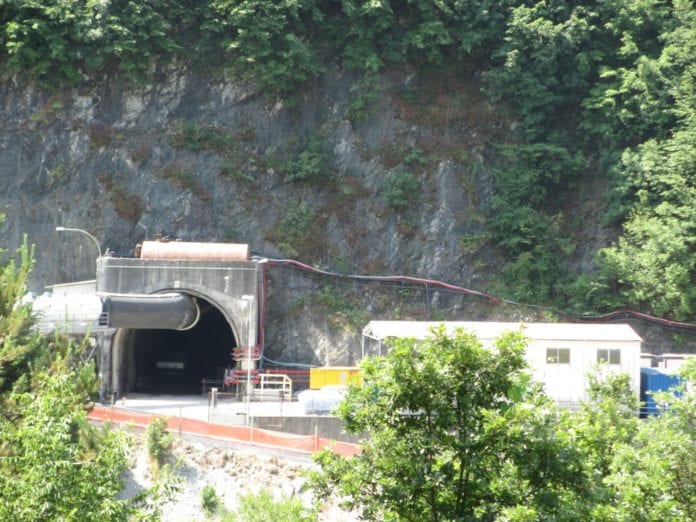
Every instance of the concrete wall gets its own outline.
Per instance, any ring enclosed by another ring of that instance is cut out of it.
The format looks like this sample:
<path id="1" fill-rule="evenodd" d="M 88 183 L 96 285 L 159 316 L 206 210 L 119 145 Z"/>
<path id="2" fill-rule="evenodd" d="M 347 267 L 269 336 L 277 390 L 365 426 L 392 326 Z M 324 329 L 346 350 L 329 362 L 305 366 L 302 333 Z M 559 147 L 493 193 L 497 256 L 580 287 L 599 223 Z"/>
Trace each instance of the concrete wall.
<path id="1" fill-rule="evenodd" d="M 331 416 L 309 416 L 305 417 L 257 417 L 253 419 L 254 426 L 259 428 L 286 432 L 301 435 L 314 435 L 316 432 L 317 436 L 345 442 L 356 443 L 363 437 L 350 434 L 344 432 L 343 424 L 338 418 Z"/>
<path id="2" fill-rule="evenodd" d="M 179 291 L 204 298 L 219 308 L 228 319 L 240 345 L 246 345 L 249 338 L 248 326 L 249 304 L 242 296 L 252 296 L 252 312 L 257 312 L 259 303 L 258 274 L 258 263 L 254 261 L 221 262 L 176 260 L 151 260 L 132 258 L 119 258 L 101 257 L 97 266 L 97 291 L 107 293 L 146 294 L 167 291 Z M 257 313 L 252 313 L 251 329 L 255 333 Z"/>
<path id="3" fill-rule="evenodd" d="M 335 416 L 276 416 L 252 417 L 252 427 L 300 435 L 317 435 L 321 437 L 344 442 L 357 443 L 365 436 L 345 433 L 342 422 Z M 212 410 L 210 414 L 210 422 L 217 423 L 244 426 L 246 422 L 246 416 L 218 410 Z"/>

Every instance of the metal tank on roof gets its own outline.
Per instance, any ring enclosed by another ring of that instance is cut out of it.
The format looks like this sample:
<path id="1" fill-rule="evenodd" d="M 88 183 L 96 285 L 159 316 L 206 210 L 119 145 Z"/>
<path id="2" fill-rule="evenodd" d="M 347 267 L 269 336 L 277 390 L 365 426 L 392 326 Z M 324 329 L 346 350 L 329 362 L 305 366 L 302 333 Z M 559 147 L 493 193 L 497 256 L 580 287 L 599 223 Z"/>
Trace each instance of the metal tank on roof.
<path id="1" fill-rule="evenodd" d="M 229 261 L 247 261 L 249 258 L 249 244 L 220 243 L 209 243 L 174 241 L 144 241 L 140 248 L 140 259 L 147 259 L 178 260 L 206 260 Z"/>

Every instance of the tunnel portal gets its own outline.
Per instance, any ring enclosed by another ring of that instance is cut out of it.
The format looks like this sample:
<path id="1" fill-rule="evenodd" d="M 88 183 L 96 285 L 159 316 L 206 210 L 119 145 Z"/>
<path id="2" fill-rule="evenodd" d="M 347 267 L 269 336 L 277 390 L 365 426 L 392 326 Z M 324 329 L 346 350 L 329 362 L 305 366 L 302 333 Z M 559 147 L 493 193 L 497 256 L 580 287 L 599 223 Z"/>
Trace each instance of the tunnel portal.
<path id="1" fill-rule="evenodd" d="M 235 348 L 251 347 L 254 351 L 262 351 L 259 319 L 263 294 L 260 290 L 263 260 L 248 259 L 248 246 L 216 243 L 156 242 L 144 241 L 138 258 L 103 256 L 97 260 L 96 292 L 108 304 L 105 309 L 110 330 L 100 337 L 99 364 L 101 379 L 100 396 L 105 397 L 120 397 L 127 393 L 164 394 L 199 394 L 202 390 L 202 379 L 220 380 L 226 367 L 243 371 L 244 361 L 233 361 L 232 353 Z"/>
<path id="2" fill-rule="evenodd" d="M 142 329 L 123 331 L 121 338 L 123 359 L 122 388 L 123 392 L 129 392 L 153 394 L 192 394 L 201 393 L 201 379 L 222 379 L 225 369 L 233 367 L 232 351 L 237 345 L 233 332 L 224 316 L 217 308 L 199 297 L 198 301 L 202 314 L 196 325 L 187 330 Z"/>

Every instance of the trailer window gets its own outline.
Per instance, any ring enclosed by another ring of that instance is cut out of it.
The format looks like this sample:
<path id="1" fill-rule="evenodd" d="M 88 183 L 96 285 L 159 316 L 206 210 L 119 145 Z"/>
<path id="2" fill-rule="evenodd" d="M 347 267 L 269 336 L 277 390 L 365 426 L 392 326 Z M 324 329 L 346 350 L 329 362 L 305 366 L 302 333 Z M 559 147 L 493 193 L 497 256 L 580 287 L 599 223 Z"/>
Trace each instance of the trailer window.
<path id="1" fill-rule="evenodd" d="M 546 353 L 546 360 L 547 364 L 570 364 L 570 349 L 566 348 L 547 348 Z"/>
<path id="2" fill-rule="evenodd" d="M 621 349 L 597 349 L 597 363 L 604 363 L 612 365 L 619 365 L 621 362 L 620 353 L 621 355 Z"/>

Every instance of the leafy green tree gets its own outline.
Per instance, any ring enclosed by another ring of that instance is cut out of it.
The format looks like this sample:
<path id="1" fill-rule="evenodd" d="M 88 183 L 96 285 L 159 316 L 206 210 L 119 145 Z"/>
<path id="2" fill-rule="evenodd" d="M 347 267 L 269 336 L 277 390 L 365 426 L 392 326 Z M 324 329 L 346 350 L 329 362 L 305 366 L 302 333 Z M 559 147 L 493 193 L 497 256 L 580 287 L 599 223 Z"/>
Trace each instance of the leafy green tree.
<path id="1" fill-rule="evenodd" d="M 358 509 L 367 520 L 491 520 L 496 519 L 523 520 L 548 518 L 571 520 L 563 500 L 580 488 L 584 480 L 577 454 L 564 438 L 556 436 L 557 413 L 554 405 L 529 383 L 524 360 L 525 339 L 518 333 L 507 334 L 498 339 L 492 349 L 485 348 L 474 336 L 458 330 L 452 337 L 437 329 L 432 338 L 422 342 L 406 339 L 393 340 L 387 356 L 363 361 L 363 386 L 351 388 L 337 413 L 349 433 L 368 433 L 359 456 L 347 459 L 325 450 L 316 456 L 322 470 L 312 476 L 312 485 L 320 496 L 335 492 L 350 509 Z"/>
<path id="2" fill-rule="evenodd" d="M 288 1 L 256 0 L 214 0 L 209 3 L 203 28 L 218 35 L 224 49 L 240 67 L 241 71 L 250 71 L 261 87 L 286 95 L 295 93 L 297 88 L 308 80 L 316 78 L 322 68 L 312 44 L 307 37 L 312 21 L 318 21 L 323 17 L 312 0 Z"/>
<path id="3" fill-rule="evenodd" d="M 624 436 L 613 445 L 611 463 L 603 484 L 613 493 L 594 509 L 593 516 L 594 520 L 671 522 L 696 520 L 696 422 L 696 392 L 693 387 L 696 382 L 696 358 L 682 369 L 683 384 L 680 390 L 660 393 L 659 401 L 665 406 L 660 416 L 654 416 L 641 423 L 633 436 Z M 612 430 L 612 423 L 604 421 L 604 429 Z"/>
<path id="4" fill-rule="evenodd" d="M 500 148 L 502 166 L 495 172 L 498 189 L 491 202 L 492 216 L 490 223 L 494 239 L 508 260 L 501 278 L 505 285 L 504 292 L 518 300 L 540 299 L 557 300 L 569 275 L 565 260 L 575 247 L 571 239 L 562 234 L 564 195 L 567 188 L 576 184 L 581 172 L 582 155 L 571 151 L 565 147 L 548 143 L 510 145 Z M 551 193 L 556 195 L 553 205 L 548 202 Z"/>
<path id="5" fill-rule="evenodd" d="M 490 96 L 510 109 L 523 139 L 513 162 L 507 158 L 498 174 L 498 192 L 494 199 L 493 232 L 509 261 L 505 266 L 502 280 L 515 298 L 573 302 L 581 309 L 603 310 L 631 306 L 653 313 L 687 319 L 695 314 L 692 282 L 694 275 L 693 243 L 694 115 L 695 107 L 694 64 L 696 33 L 696 12 L 691 1 L 679 1 L 669 5 L 659 1 L 638 2 L 627 0 L 619 2 L 540 2 L 510 6 L 505 38 L 494 49 L 494 66 L 487 73 Z M 607 219 L 616 224 L 623 222 L 623 232 L 614 245 L 599 252 L 597 274 L 584 276 L 571 285 L 564 265 L 574 248 L 564 241 L 565 219 L 557 209 L 581 176 L 594 175 L 597 168 L 608 181 Z M 574 167 L 556 153 L 543 167 L 527 161 L 525 150 L 543 147 L 564 148 Z M 564 173 L 559 183 L 553 172 Z"/>
<path id="6" fill-rule="evenodd" d="M 497 340 L 495 348 L 486 350 L 476 338 L 461 331 L 449 337 L 441 329 L 423 343 L 408 339 L 394 340 L 386 357 L 368 359 L 363 363 L 363 387 L 351 387 L 337 413 L 350 433 L 367 433 L 360 456 L 345 458 L 325 450 L 315 455 L 321 469 L 311 475 L 310 483 L 319 497 L 335 494 L 350 509 L 356 509 L 367 520 L 569 521 L 590 520 L 611 522 L 696 520 L 696 499 L 696 360 L 683 367 L 685 386 L 677 393 L 664 393 L 659 400 L 666 405 L 663 415 L 642 422 L 638 417 L 638 402 L 626 374 L 609 375 L 601 367 L 590 379 L 589 398 L 578 411 L 560 410 L 530 382 L 524 371 L 523 353 L 525 342 L 520 334 L 509 333 Z"/>
<path id="7" fill-rule="evenodd" d="M 177 0 L 140 2 L 117 0 L 109 2 L 76 2 L 72 0 L 30 0 L 6 3 L 0 14 L 0 46 L 7 55 L 7 66 L 13 70 L 24 70 L 43 83 L 79 82 L 86 76 L 104 72 L 119 75 L 129 80 L 139 80 L 146 76 L 155 61 L 172 57 L 181 48 L 176 40 L 177 24 L 170 18 L 182 14 Z"/>
<path id="8" fill-rule="evenodd" d="M 574 448 L 578 455 L 579 471 L 583 478 L 578 481 L 581 487 L 567 495 L 564 501 L 572 515 L 568 520 L 596 520 L 602 507 L 613 502 L 615 495 L 614 489 L 605 483 L 611 472 L 613 460 L 618 448 L 631 442 L 639 431 L 638 400 L 630 386 L 630 379 L 627 374 L 607 375 L 600 368 L 598 373 L 589 375 L 589 400 L 583 403 L 579 412 L 564 412 L 559 418 L 557 429 L 557 436 L 563 438 L 566 444 Z"/>
<path id="9" fill-rule="evenodd" d="M 696 292 L 692 283 L 696 274 L 696 186 L 694 173 L 696 173 L 696 118 L 686 118 L 682 128 L 666 141 L 649 140 L 634 151 L 624 153 L 621 165 L 625 187 L 636 194 L 636 201 L 623 227 L 623 233 L 616 243 L 598 252 L 599 275 L 588 299 L 598 308 L 628 305 L 660 315 L 670 315 L 679 319 L 688 319 L 696 314 Z M 691 104 L 696 108 L 696 93 Z"/>
<path id="10" fill-rule="evenodd" d="M 678 23 L 662 36 L 666 44 L 659 57 L 651 60 L 650 70 L 658 71 L 665 88 L 660 97 L 662 105 L 666 94 L 671 103 L 661 111 L 674 121 L 669 135 L 650 139 L 624 152 L 613 173 L 616 214 L 627 214 L 622 235 L 616 243 L 598 253 L 599 276 L 590 296 L 596 307 L 605 308 L 622 304 L 681 319 L 693 318 L 696 313 L 696 291 L 692 285 L 696 272 L 696 159 L 696 83 L 696 11 L 690 3 L 677 2 L 674 12 Z M 635 71 L 635 75 L 647 82 L 650 75 L 644 68 Z"/>
<path id="11" fill-rule="evenodd" d="M 673 101 L 670 86 L 674 77 L 674 69 L 661 63 L 659 57 L 663 50 L 665 34 L 671 32 L 675 26 L 684 27 L 677 12 L 684 11 L 686 2 L 675 2 L 676 11 L 668 4 L 658 1 L 637 2 L 633 1 L 617 2 L 597 2 L 594 6 L 587 8 L 587 20 L 593 24 L 592 30 L 593 42 L 587 42 L 587 47 L 594 50 L 594 60 L 590 88 L 582 102 L 583 114 L 581 127 L 594 136 L 601 137 L 604 149 L 608 145 L 613 147 L 632 146 L 651 137 L 665 136 L 675 121 L 671 108 Z M 596 25 L 600 20 L 605 24 L 601 28 Z"/>
<path id="12" fill-rule="evenodd" d="M 123 473 L 128 468 L 127 453 L 128 443 L 124 432 L 91 426 L 86 417 L 90 400 L 96 391 L 97 377 L 93 363 L 83 363 L 87 351 L 88 343 L 76 344 L 59 336 L 49 340 L 41 337 L 32 329 L 33 321 L 30 306 L 22 303 L 33 256 L 25 241 L 19 252 L 20 263 L 13 258 L 3 259 L 0 271 L 0 520 L 26 521 L 41 520 L 103 520 L 116 521 L 153 515 L 167 495 L 167 490 L 160 485 L 129 499 L 119 499 L 117 495 L 123 489 Z"/>
<path id="13" fill-rule="evenodd" d="M 34 371 L 31 381 L 31 391 L 11 394 L 5 403 L 5 414 L 0 420 L 0 519 L 7 520 L 61 519 L 66 520 L 127 520 L 136 510 L 131 500 L 118 500 L 117 495 L 123 486 L 122 474 L 127 467 L 125 432 L 97 429 L 89 424 L 83 407 L 96 380 L 94 368 L 90 365 L 75 367 L 75 352 L 68 350 L 63 354 L 55 356 L 53 364 L 48 368 Z"/>
<path id="14" fill-rule="evenodd" d="M 21 300 L 27 291 L 27 281 L 33 262 L 33 249 L 28 246 L 25 238 L 23 244 L 18 251 L 15 256 L 7 256 L 0 248 L 0 308 L 0 402 L 4 393 L 11 389 L 28 371 L 30 364 L 41 352 L 43 345 L 42 338 L 32 329 L 33 321 L 29 304 L 22 304 Z"/>

